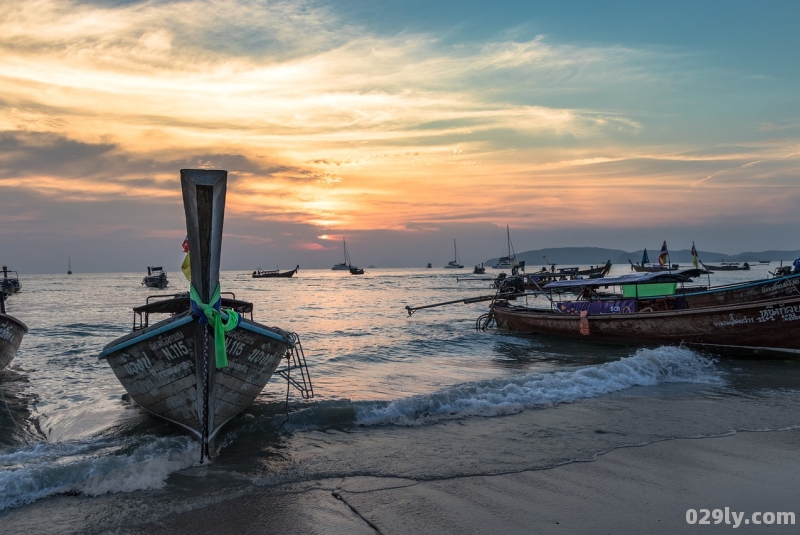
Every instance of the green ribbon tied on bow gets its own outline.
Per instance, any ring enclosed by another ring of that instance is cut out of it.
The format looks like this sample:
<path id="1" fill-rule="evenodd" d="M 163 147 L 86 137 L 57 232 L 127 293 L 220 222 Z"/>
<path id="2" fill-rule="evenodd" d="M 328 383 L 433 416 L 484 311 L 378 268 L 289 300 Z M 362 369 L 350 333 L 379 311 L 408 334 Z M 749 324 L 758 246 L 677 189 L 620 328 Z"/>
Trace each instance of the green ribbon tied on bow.
<path id="1" fill-rule="evenodd" d="M 239 323 L 239 314 L 232 310 L 228 310 L 223 313 L 212 306 L 220 300 L 221 293 L 219 283 L 210 299 L 210 303 L 203 303 L 193 284 L 190 284 L 190 299 L 195 306 L 204 313 L 208 323 L 213 329 L 215 348 L 216 369 L 228 367 L 228 363 L 225 340 L 225 333 L 235 329 Z M 223 319 L 223 314 L 228 317 Z"/>

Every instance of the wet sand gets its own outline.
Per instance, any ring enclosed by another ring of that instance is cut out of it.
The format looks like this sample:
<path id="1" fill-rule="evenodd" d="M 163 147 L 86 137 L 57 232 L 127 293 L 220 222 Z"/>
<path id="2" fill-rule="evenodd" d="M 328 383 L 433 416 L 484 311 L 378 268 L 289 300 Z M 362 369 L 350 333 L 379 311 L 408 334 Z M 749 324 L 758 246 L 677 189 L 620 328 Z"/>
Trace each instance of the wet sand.
<path id="1" fill-rule="evenodd" d="M 136 505 L 158 498 L 158 494 L 141 493 L 93 498 L 62 496 L 46 499 L 12 512 L 0 522 L 3 533 L 123 533 L 127 534 L 206 533 L 462 533 L 712 533 L 733 531 L 733 524 L 687 525 L 686 509 L 725 509 L 744 512 L 747 519 L 754 512 L 800 511 L 800 430 L 739 433 L 723 437 L 667 440 L 638 447 L 617 448 L 589 462 L 575 462 L 550 468 L 492 475 L 433 479 L 425 481 L 403 478 L 351 477 L 315 481 L 266 489 L 252 489 L 210 497 L 207 504 L 163 514 L 158 521 L 135 522 Z M 797 533 L 798 525 L 742 525 L 734 533 Z"/>

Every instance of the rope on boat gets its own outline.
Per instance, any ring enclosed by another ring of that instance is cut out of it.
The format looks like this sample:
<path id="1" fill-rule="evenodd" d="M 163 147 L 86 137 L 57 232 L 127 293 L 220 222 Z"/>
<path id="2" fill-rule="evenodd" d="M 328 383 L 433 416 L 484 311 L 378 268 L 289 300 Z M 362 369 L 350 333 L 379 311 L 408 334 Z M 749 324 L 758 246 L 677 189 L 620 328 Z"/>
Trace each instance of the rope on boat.
<path id="1" fill-rule="evenodd" d="M 286 417 L 284 421 L 280 425 L 278 428 L 279 430 L 288 422 L 290 418 L 289 409 L 289 397 L 291 381 L 290 378 L 290 373 L 291 367 L 287 364 L 287 368 L 286 372 L 287 376 L 287 385 L 285 401 L 285 413 Z M 289 359 L 288 350 L 287 351 L 286 358 Z"/>
<path id="2" fill-rule="evenodd" d="M 222 313 L 220 309 L 221 303 L 221 293 L 219 283 L 213 293 L 209 303 L 204 303 L 201 299 L 193 284 L 190 284 L 190 299 L 193 312 L 200 317 L 200 323 L 208 323 L 214 330 L 215 355 L 216 365 L 217 369 L 226 368 L 228 363 L 225 340 L 225 333 L 235 329 L 239 323 L 239 316 L 237 312 L 226 309 L 225 313 L 228 318 L 223 320 Z"/>
<path id="3" fill-rule="evenodd" d="M 500 280 L 497 286 L 497 291 L 491 300 L 489 307 L 490 311 L 478 317 L 476 321 L 476 330 L 485 331 L 496 323 L 496 319 L 494 313 L 494 308 L 498 299 L 503 299 L 513 295 L 525 294 L 525 286 L 520 276 L 505 278 Z"/>
<path id="4" fill-rule="evenodd" d="M 204 458 L 209 458 L 208 421 L 209 416 L 208 399 L 208 385 L 209 381 L 208 364 L 208 328 L 204 326 L 203 349 L 203 390 L 202 394 L 203 398 L 203 405 L 201 427 L 201 445 L 200 464 L 203 464 Z"/>

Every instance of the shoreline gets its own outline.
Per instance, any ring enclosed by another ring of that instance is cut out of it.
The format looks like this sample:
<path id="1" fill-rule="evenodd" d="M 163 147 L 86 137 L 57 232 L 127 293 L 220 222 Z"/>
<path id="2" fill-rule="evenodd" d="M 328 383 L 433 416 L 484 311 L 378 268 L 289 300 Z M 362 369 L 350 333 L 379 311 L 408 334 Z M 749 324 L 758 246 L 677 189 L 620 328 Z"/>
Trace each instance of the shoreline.
<path id="1" fill-rule="evenodd" d="M 733 529 L 733 524 L 687 525 L 687 509 L 729 509 L 749 516 L 754 512 L 800 512 L 796 497 L 800 492 L 800 430 L 736 432 L 726 436 L 669 439 L 638 446 L 623 446 L 596 455 L 595 459 L 574 461 L 552 467 L 492 475 L 463 475 L 447 478 L 420 479 L 361 476 L 319 480 L 275 487 L 251 487 L 230 497 L 219 496 L 200 506 L 137 524 L 129 517 L 135 504 L 159 499 L 157 491 L 92 497 L 55 496 L 9 512 L 0 522 L 5 532 L 70 533 L 80 532 L 142 534 L 185 532 L 198 533 L 260 533 L 264 532 L 321 533 L 673 533 L 696 529 L 707 533 Z M 796 532 L 797 526 L 740 524 L 736 532 L 757 532 L 769 527 L 775 532 Z M 116 507 L 128 510 L 116 522 L 108 509 Z"/>

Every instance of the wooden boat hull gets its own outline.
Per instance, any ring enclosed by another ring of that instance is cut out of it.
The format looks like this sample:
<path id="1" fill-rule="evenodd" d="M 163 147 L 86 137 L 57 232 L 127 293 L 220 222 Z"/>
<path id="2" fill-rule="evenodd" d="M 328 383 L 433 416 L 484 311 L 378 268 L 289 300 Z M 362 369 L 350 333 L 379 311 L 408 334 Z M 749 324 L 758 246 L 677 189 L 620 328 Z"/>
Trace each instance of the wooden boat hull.
<path id="1" fill-rule="evenodd" d="M 114 341 L 99 356 L 106 359 L 119 380 L 134 401 L 147 411 L 182 427 L 200 440 L 202 439 L 204 369 L 208 369 L 208 440 L 210 441 L 226 423 L 253 402 L 272 376 L 291 343 L 281 333 L 242 318 L 238 327 L 226 334 L 226 345 L 229 365 L 221 369 L 215 369 L 213 334 L 197 321 L 188 311 Z M 205 368 L 205 361 L 212 363 Z"/>
<path id="2" fill-rule="evenodd" d="M 800 274 L 784 277 L 758 280 L 738 285 L 719 288 L 700 292 L 680 293 L 675 294 L 683 297 L 688 307 L 695 308 L 708 307 L 767 300 L 786 297 L 800 296 Z"/>
<path id="3" fill-rule="evenodd" d="M 0 290 L 8 295 L 17 294 L 21 289 L 21 285 L 17 279 L 4 279 L 0 281 Z"/>
<path id="4" fill-rule="evenodd" d="M 745 263 L 744 265 L 740 266 L 733 266 L 717 265 L 719 266 L 702 264 L 705 269 L 712 272 L 719 271 L 745 271 L 751 269 L 749 265 Z"/>
<path id="5" fill-rule="evenodd" d="M 169 281 L 164 277 L 148 277 L 143 278 L 142 284 L 147 287 L 152 288 L 163 289 L 167 287 Z"/>
<path id="6" fill-rule="evenodd" d="M 0 372 L 8 366 L 15 356 L 21 343 L 23 337 L 28 331 L 28 327 L 23 323 L 14 317 L 9 315 L 0 313 Z"/>
<path id="7" fill-rule="evenodd" d="M 652 272 L 669 271 L 670 268 L 663 266 L 642 266 L 638 264 L 631 264 L 633 271 L 638 272 Z"/>
<path id="8" fill-rule="evenodd" d="M 757 353 L 761 352 L 800 355 L 800 296 L 796 297 L 707 308 L 644 313 L 579 315 L 514 307 L 500 303 L 493 308 L 498 326 L 517 332 L 546 334 L 591 340 L 637 345 L 652 343 L 685 344 L 733 348 Z"/>
<path id="9" fill-rule="evenodd" d="M 293 270 L 284 272 L 272 271 L 254 271 L 252 274 L 252 278 L 290 278 L 297 273 L 299 269 L 299 265 Z"/>
<path id="10" fill-rule="evenodd" d="M 610 264 L 582 270 L 578 269 L 576 273 L 578 275 L 584 276 L 588 276 L 592 278 L 600 276 L 603 276 L 610 271 L 611 265 Z"/>

